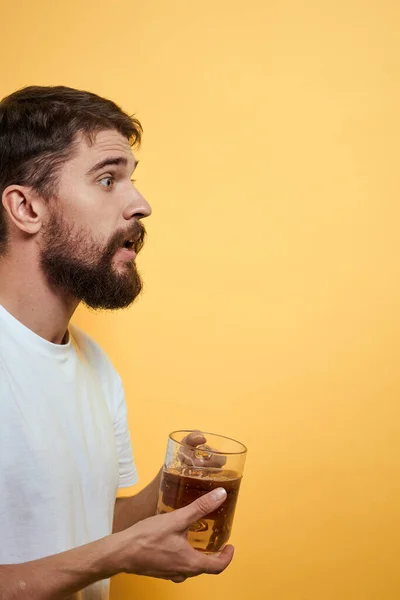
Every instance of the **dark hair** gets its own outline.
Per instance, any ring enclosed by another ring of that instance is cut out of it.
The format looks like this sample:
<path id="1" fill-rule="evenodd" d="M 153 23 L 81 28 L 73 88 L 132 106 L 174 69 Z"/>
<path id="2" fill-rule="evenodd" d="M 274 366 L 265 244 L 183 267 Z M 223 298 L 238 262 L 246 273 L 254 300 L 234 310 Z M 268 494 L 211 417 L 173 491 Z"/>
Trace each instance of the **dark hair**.
<path id="1" fill-rule="evenodd" d="M 113 129 L 121 133 L 134 147 L 140 145 L 142 130 L 140 122 L 124 112 L 113 102 L 92 93 L 62 86 L 50 87 L 30 86 L 15 92 L 0 101 L 0 256 L 5 247 L 7 235 L 7 225 L 1 199 L 4 190 L 10 183 L 29 186 L 45 199 L 49 199 L 56 194 L 59 171 L 65 161 L 73 156 L 75 147 L 74 143 L 78 134 L 83 134 L 91 144 L 96 133 L 102 130 Z"/>

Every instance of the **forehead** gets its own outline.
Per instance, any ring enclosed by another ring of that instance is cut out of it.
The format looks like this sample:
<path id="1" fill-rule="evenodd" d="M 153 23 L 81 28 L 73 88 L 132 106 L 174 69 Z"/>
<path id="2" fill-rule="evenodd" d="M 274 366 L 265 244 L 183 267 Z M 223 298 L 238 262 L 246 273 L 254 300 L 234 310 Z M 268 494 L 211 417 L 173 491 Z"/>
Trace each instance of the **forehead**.
<path id="1" fill-rule="evenodd" d="M 110 158 L 124 157 L 128 160 L 128 164 L 132 169 L 136 162 L 129 141 L 121 134 L 117 131 L 113 130 L 103 130 L 94 135 L 90 141 L 83 135 L 79 136 L 76 141 L 76 149 L 73 158 L 69 161 L 69 167 L 75 169 L 87 171 L 97 163 L 103 159 Z"/>

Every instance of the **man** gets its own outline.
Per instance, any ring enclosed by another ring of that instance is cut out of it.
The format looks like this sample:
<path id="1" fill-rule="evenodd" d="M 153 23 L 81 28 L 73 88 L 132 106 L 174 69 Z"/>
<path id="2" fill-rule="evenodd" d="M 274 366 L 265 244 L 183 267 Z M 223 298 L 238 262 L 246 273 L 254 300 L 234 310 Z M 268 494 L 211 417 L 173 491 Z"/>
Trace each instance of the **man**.
<path id="1" fill-rule="evenodd" d="M 143 244 L 145 233 L 141 220 L 150 215 L 152 209 L 130 180 L 137 163 L 131 149 L 141 143 L 141 125 L 110 101 L 93 94 L 64 87 L 29 87 L 8 96 L 0 104 L 0 371 L 0 600 L 28 599 L 33 600 L 103 600 L 108 598 L 108 578 L 122 571 L 179 581 L 203 573 L 219 573 L 227 567 L 233 556 L 233 547 L 227 546 L 218 558 L 204 555 L 190 548 L 185 535 L 190 524 L 217 508 L 226 498 L 225 490 L 209 494 L 187 507 L 169 514 L 155 516 L 159 477 L 134 497 L 116 500 L 117 488 L 134 485 L 136 477 L 126 417 L 126 407 L 121 381 L 102 349 L 85 334 L 68 323 L 80 301 L 93 308 L 115 309 L 129 306 L 141 291 L 141 280 L 134 261 Z M 188 442 L 194 446 L 205 441 L 195 434 Z"/>

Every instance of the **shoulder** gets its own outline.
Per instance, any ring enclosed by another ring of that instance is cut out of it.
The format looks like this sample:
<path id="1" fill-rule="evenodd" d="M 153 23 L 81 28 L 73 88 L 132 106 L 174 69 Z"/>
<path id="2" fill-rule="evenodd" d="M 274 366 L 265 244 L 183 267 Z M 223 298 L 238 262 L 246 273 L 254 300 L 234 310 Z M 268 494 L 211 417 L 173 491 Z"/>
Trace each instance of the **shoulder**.
<path id="1" fill-rule="evenodd" d="M 96 375 L 100 381 L 108 399 L 113 403 L 116 397 L 120 396 L 123 392 L 121 379 L 118 373 L 104 349 L 94 339 L 81 329 L 71 324 L 69 330 L 71 337 L 71 341 L 74 346 L 79 357 Z"/>
<path id="2" fill-rule="evenodd" d="M 99 343 L 85 332 L 76 326 L 71 324 L 69 328 L 69 332 L 71 337 L 71 341 L 78 353 L 86 359 L 89 363 L 103 367 L 114 368 L 108 356 Z"/>

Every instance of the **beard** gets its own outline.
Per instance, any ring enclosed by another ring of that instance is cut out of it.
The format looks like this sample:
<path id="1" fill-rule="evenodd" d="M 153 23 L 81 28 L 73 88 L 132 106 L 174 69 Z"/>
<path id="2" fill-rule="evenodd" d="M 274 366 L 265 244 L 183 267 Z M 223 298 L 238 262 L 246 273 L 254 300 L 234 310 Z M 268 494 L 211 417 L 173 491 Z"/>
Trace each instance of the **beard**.
<path id="1" fill-rule="evenodd" d="M 106 244 L 101 245 L 93 239 L 90 231 L 84 228 L 77 228 L 66 223 L 63 218 L 52 211 L 43 238 L 43 245 L 41 253 L 41 269 L 51 284 L 66 292 L 92 309 L 114 309 L 125 308 L 131 305 L 142 290 L 142 281 L 133 260 L 125 262 L 123 272 L 118 272 L 112 263 L 113 257 L 118 249 L 122 248 L 127 239 L 135 239 L 133 249 L 137 255 L 143 246 L 146 233 L 144 226 L 138 221 L 134 221 L 128 230 L 120 230 L 115 233 Z"/>

